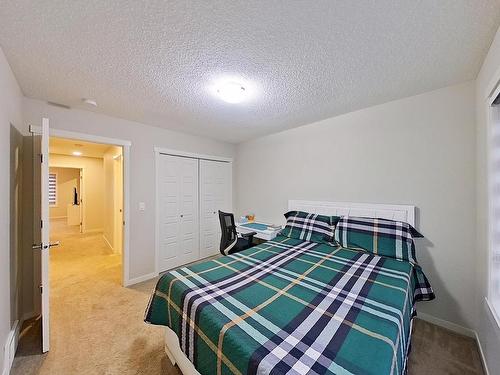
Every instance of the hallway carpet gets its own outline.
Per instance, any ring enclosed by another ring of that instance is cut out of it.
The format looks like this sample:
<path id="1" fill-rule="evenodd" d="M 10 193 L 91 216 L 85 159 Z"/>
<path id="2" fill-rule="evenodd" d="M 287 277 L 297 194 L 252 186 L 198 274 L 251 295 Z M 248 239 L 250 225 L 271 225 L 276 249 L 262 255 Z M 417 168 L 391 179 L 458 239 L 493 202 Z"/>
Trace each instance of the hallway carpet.
<path id="1" fill-rule="evenodd" d="M 121 258 L 108 247 L 101 234 L 82 235 L 78 233 L 78 227 L 65 227 L 64 222 L 56 221 L 52 225 L 51 241 L 60 240 L 62 245 L 51 250 L 51 348 L 48 354 L 40 354 L 40 320 L 32 319 L 24 324 L 17 354 L 13 364 L 12 375 L 47 374 L 180 374 L 179 370 L 170 363 L 163 350 L 163 329 L 143 323 L 143 314 L 156 279 L 127 288 L 121 287 Z M 475 341 L 422 321 L 416 319 L 409 365 L 409 375 L 438 374 L 483 374 Z"/>

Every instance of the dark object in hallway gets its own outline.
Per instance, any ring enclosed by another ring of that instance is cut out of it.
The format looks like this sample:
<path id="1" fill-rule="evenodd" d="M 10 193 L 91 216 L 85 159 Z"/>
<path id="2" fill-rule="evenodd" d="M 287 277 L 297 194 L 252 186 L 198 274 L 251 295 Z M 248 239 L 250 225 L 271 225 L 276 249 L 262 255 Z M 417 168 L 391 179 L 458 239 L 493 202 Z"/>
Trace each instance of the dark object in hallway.
<path id="1" fill-rule="evenodd" d="M 77 205 L 79 204 L 78 200 L 78 196 L 77 189 L 75 186 L 74 188 L 73 201 L 73 205 Z"/>

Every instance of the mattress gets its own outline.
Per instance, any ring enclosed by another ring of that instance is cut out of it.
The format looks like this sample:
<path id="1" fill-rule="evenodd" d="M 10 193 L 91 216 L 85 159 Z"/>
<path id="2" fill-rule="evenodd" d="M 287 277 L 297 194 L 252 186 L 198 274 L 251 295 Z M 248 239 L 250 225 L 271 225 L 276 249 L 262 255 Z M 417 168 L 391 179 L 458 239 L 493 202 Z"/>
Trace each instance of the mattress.
<path id="1" fill-rule="evenodd" d="M 177 334 L 181 349 L 201 374 L 378 374 L 400 374 L 405 372 L 410 340 L 415 300 L 419 287 L 418 266 L 405 261 L 382 257 L 360 251 L 278 236 L 273 240 L 241 252 L 170 271 L 160 278 L 153 292 L 146 312 L 145 321 L 152 324 L 168 326 Z"/>

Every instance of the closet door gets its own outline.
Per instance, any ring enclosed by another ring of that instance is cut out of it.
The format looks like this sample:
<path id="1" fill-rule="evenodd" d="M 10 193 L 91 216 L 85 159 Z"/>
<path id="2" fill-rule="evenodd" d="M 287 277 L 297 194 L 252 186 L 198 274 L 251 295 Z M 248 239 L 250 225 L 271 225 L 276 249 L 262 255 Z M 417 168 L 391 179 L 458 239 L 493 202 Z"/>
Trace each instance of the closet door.
<path id="1" fill-rule="evenodd" d="M 161 272 L 199 259 L 199 201 L 198 178 L 198 160 L 194 159 L 167 155 L 160 155 L 158 168 L 159 230 L 159 271 Z"/>
<path id="2" fill-rule="evenodd" d="M 231 163 L 205 160 L 200 160 L 200 257 L 203 258 L 219 253 L 221 233 L 218 215 L 218 210 L 226 212 L 232 212 L 232 193 L 231 189 L 232 183 L 232 168 Z"/>

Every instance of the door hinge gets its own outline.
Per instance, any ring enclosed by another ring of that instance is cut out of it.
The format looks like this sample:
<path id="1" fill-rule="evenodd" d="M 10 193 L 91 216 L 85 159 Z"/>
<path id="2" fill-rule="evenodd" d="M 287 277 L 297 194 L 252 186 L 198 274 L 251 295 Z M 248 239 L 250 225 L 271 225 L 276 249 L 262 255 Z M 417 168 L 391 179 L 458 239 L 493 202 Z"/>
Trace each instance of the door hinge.
<path id="1" fill-rule="evenodd" d="M 43 295 L 43 285 L 40 284 L 39 287 L 41 295 L 42 293 Z"/>
<path id="2" fill-rule="evenodd" d="M 40 162 L 43 163 L 43 154 L 40 154 Z"/>
<path id="3" fill-rule="evenodd" d="M 40 221 L 41 227 L 42 229 L 43 227 L 43 220 Z"/>

